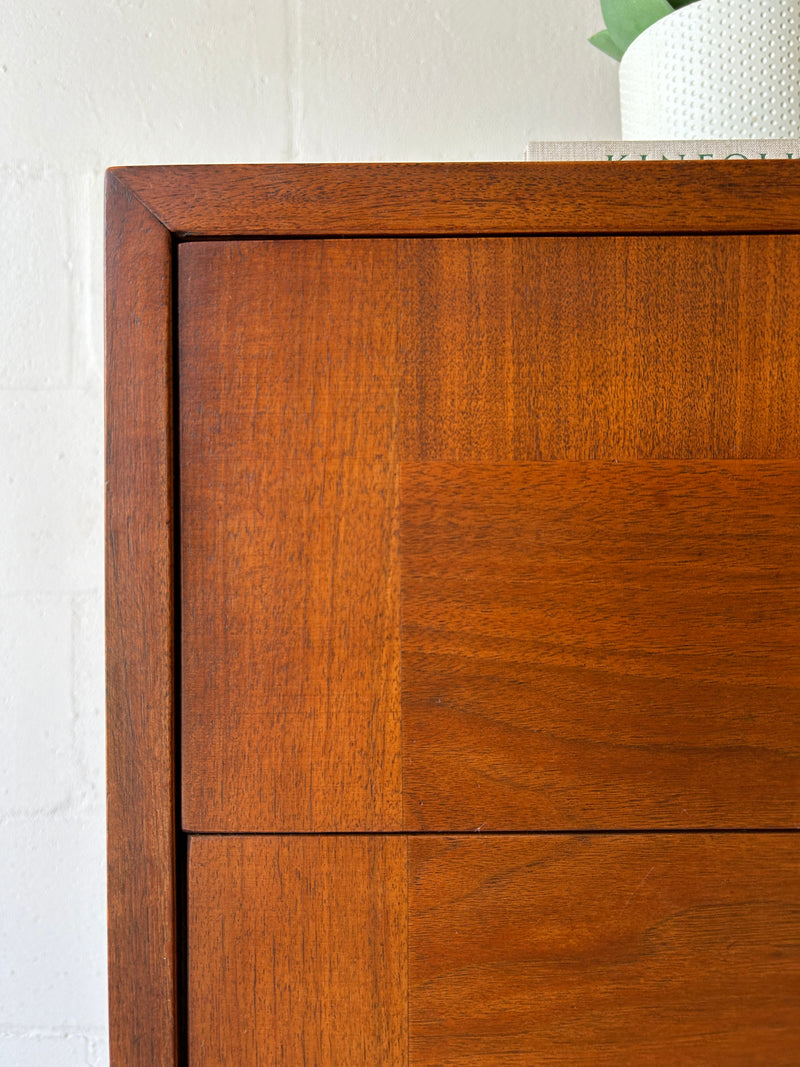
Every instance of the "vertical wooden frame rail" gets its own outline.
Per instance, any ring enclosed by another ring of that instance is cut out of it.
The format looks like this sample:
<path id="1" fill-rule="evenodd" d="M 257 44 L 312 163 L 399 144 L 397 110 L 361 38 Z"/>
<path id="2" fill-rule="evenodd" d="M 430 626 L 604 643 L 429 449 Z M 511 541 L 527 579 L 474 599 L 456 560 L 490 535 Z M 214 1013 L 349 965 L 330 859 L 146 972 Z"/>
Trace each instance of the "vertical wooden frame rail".
<path id="1" fill-rule="evenodd" d="M 554 164 L 422 164 L 119 168 L 108 172 L 106 253 L 108 824 L 109 957 L 111 1060 L 115 1067 L 177 1065 L 181 1057 L 180 1018 L 183 902 L 180 898 L 182 841 L 178 818 L 176 602 L 173 392 L 173 253 L 177 241 L 222 238 L 628 234 L 669 233 L 795 233 L 800 231 L 800 170 L 794 162 L 731 163 Z"/>
<path id="2" fill-rule="evenodd" d="M 175 611 L 173 520 L 171 234 L 130 191 L 109 174 L 107 182 L 106 561 L 108 890 L 110 1055 L 113 1064 L 175 1064 L 178 1056 L 178 906 L 176 888 L 176 764 L 174 627 Z"/>

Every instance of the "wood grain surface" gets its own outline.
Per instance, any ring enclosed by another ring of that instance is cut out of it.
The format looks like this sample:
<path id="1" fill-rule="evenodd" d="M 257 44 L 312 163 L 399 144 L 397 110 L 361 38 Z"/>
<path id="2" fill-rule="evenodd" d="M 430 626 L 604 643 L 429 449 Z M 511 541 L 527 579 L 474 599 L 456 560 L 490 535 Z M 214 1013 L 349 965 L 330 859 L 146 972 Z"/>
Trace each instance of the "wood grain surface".
<path id="1" fill-rule="evenodd" d="M 172 459 L 171 267 L 169 234 L 126 189 L 120 189 L 112 175 L 107 184 L 106 245 L 107 302 L 106 307 L 106 631 L 109 984 L 110 1057 L 113 1064 L 128 1067 L 172 1067 L 177 1063 L 179 1019 L 176 863 L 177 814 L 175 753 L 173 500 Z"/>
<path id="2" fill-rule="evenodd" d="M 181 246 L 181 343 L 184 738 L 184 826 L 202 831 L 393 830 L 400 829 L 400 740 L 395 480 L 397 455 L 414 460 L 768 458 L 800 455 L 800 281 L 797 237 L 562 238 L 196 243 Z M 688 755 L 680 778 L 696 774 Z M 673 807 L 683 813 L 680 782 Z M 703 818 L 686 810 L 689 826 Z M 784 799 L 771 804 L 785 817 Z"/>
<path id="3" fill-rule="evenodd" d="M 403 465 L 401 490 L 402 648 L 405 807 L 407 828 L 432 830 L 693 827 L 791 827 L 800 824 L 800 462 L 602 462 L 491 465 L 441 464 Z"/>
<path id="4" fill-rule="evenodd" d="M 114 177 L 142 199 L 169 230 L 181 236 L 319 236 L 464 234 L 690 232 L 797 231 L 800 214 L 800 177 L 794 161 L 656 162 L 615 165 L 604 162 L 555 163 L 322 164 L 250 166 L 173 166 L 117 168 Z"/>
<path id="5" fill-rule="evenodd" d="M 775 834 L 647 835 L 545 837 L 511 836 L 427 837 L 409 838 L 409 1037 L 411 1067 L 475 1067 L 554 1064 L 660 1067 L 665 1064 L 724 1067 L 789 1067 L 796 1064 L 800 1038 L 800 956 L 797 950 L 799 868 L 796 836 Z"/>
<path id="6" fill-rule="evenodd" d="M 402 460 L 495 461 L 557 459 L 799 458 L 800 442 L 800 240 L 795 236 L 655 236 L 634 237 L 524 238 L 402 242 L 403 306 L 400 332 L 404 348 L 400 431 Z"/>
<path id="7" fill-rule="evenodd" d="M 796 543 L 785 463 L 733 493 L 726 462 L 800 460 L 800 170 L 792 163 L 346 165 L 120 168 L 107 182 L 107 550 L 110 1061 L 117 1067 L 175 1066 L 183 1051 L 183 840 L 177 832 L 176 640 L 182 643 L 184 825 L 190 830 L 371 831 L 373 836 L 196 837 L 190 841 L 191 1063 L 403 1064 L 430 1064 L 795 1064 L 798 1058 L 797 837 L 788 833 L 380 836 L 403 827 L 399 642 L 398 467 L 413 464 L 505 464 L 715 461 L 702 487 L 677 486 L 678 497 L 712 516 L 711 530 L 689 531 L 673 491 L 628 498 L 617 476 L 595 485 L 596 522 L 587 533 L 586 479 L 575 485 L 574 517 L 592 551 L 582 563 L 557 489 L 538 520 L 573 553 L 551 548 L 548 661 L 521 655 L 536 605 L 496 613 L 494 592 L 516 588 L 514 573 L 483 573 L 487 598 L 478 611 L 473 589 L 446 640 L 454 598 L 433 597 L 437 581 L 461 588 L 453 558 L 415 593 L 431 617 L 408 628 L 404 663 L 425 729 L 448 751 L 439 783 L 474 831 L 485 804 L 462 805 L 452 759 L 478 789 L 477 745 L 505 772 L 492 779 L 497 811 L 532 793 L 533 727 L 519 695 L 527 686 L 560 727 L 563 703 L 592 687 L 588 718 L 599 735 L 595 799 L 626 798 L 636 825 L 672 826 L 663 813 L 690 792 L 720 825 L 731 825 L 725 792 L 758 827 L 796 807 Z M 442 727 L 441 683 L 460 701 L 478 675 L 489 687 L 460 755 Z M 174 515 L 172 336 L 180 327 L 181 509 Z M 560 774 L 589 735 L 572 720 L 569 751 L 550 731 L 547 772 Z M 183 633 L 176 623 L 172 526 L 181 522 Z M 573 799 L 563 777 L 549 800 L 567 820 L 597 806 Z M 655 541 L 624 527 L 627 507 L 653 521 Z M 407 826 L 428 826 L 421 812 L 408 776 Z M 409 997 L 406 966 L 407 847 L 411 851 Z M 645 750 L 653 774 L 632 773 L 628 753 Z M 490 527 L 470 524 L 473 564 Z M 700 826 L 699 809 L 683 805 L 680 826 Z M 715 564 L 701 581 L 697 544 Z M 689 578 L 687 587 L 666 581 L 666 566 Z M 513 739 L 504 707 L 525 721 Z M 624 711 L 637 702 L 646 731 Z M 480 635 L 480 656 L 463 626 Z M 710 759 L 703 782 L 697 752 Z M 659 642 L 644 649 L 651 623 Z"/>
<path id="8" fill-rule="evenodd" d="M 279 1064 L 283 1067 L 401 1067 L 407 1062 L 406 840 L 400 836 L 192 837 L 189 858 L 190 1063 L 199 1067 L 242 1067 L 259 1064 Z"/>
<path id="9" fill-rule="evenodd" d="M 191 830 L 267 831 L 396 830 L 401 828 L 398 583 L 396 573 L 396 252 L 393 242 L 306 242 L 184 244 L 180 250 L 181 497 L 184 826 Z"/>

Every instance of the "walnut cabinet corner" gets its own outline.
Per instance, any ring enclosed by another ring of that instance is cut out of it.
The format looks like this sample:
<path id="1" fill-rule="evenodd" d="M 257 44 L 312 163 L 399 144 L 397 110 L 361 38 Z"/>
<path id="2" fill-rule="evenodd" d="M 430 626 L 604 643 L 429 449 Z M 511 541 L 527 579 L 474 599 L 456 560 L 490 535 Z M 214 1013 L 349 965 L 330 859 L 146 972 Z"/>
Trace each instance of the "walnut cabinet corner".
<path id="1" fill-rule="evenodd" d="M 107 537 L 109 953 L 113 1067 L 446 1067 L 505 1065 L 797 1064 L 800 1049 L 800 163 L 337 165 L 115 169 L 107 177 Z"/>

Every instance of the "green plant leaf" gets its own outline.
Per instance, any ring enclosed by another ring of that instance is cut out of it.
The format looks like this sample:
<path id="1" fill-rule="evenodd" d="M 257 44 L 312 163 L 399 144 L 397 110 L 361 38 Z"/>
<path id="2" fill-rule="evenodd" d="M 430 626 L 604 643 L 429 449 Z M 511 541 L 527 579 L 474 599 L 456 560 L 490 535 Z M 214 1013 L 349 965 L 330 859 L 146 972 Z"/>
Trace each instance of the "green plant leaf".
<path id="1" fill-rule="evenodd" d="M 607 29 L 617 46 L 623 53 L 628 47 L 644 30 L 657 21 L 673 12 L 673 8 L 668 0 L 601 0 L 601 8 Z"/>
<path id="2" fill-rule="evenodd" d="M 678 9 L 687 6 L 692 3 L 697 2 L 697 0 L 668 0 L 673 8 L 674 9 Z"/>
<path id="3" fill-rule="evenodd" d="M 622 58 L 623 52 L 617 45 L 608 30 L 603 30 L 589 38 L 589 42 L 606 54 L 618 61 Z"/>

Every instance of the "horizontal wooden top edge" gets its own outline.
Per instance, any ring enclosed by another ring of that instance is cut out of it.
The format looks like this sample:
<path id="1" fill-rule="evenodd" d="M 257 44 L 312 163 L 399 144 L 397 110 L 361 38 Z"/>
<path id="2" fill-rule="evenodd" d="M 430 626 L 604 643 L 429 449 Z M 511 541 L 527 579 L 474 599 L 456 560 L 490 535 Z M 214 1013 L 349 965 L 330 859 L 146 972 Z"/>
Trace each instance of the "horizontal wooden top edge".
<path id="1" fill-rule="evenodd" d="M 106 172 L 117 188 L 129 191 L 177 237 L 419 236 L 504 234 L 794 232 L 800 230 L 800 163 L 792 160 L 734 161 L 567 162 L 262 164 L 122 167 Z"/>

